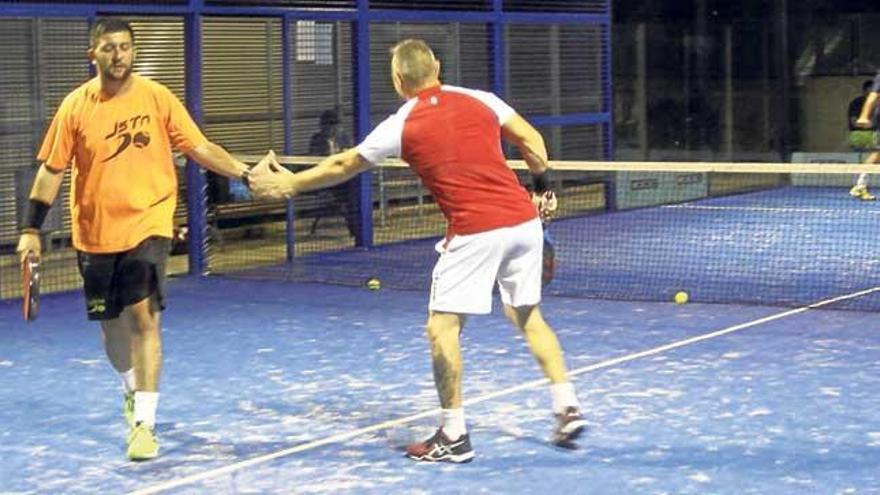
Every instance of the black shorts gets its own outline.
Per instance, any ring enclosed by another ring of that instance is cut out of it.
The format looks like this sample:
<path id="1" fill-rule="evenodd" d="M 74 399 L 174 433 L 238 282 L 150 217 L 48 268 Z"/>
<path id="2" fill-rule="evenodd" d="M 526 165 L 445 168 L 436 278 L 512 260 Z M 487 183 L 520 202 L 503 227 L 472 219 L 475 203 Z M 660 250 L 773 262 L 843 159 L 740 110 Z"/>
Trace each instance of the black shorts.
<path id="1" fill-rule="evenodd" d="M 79 270 L 83 279 L 86 307 L 89 320 L 107 320 L 117 318 L 125 307 L 141 301 L 149 297 L 157 310 L 164 309 L 165 270 L 171 246 L 171 240 L 163 237 L 149 237 L 129 251 L 105 254 L 95 254 L 78 251 L 77 255 Z"/>

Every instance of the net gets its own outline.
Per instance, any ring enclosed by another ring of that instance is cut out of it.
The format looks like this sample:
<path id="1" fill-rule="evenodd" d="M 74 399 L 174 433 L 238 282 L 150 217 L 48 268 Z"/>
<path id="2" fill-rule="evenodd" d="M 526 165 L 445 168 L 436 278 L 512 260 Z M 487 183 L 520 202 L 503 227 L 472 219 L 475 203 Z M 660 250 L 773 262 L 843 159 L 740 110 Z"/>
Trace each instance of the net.
<path id="1" fill-rule="evenodd" d="M 856 199 L 849 192 L 858 173 L 872 170 L 870 166 L 853 164 L 608 162 L 554 162 L 554 185 L 561 205 L 558 216 L 549 226 L 556 245 L 557 267 L 555 279 L 544 294 L 610 299 L 672 301 L 676 292 L 685 291 L 693 302 L 804 306 L 880 286 L 880 258 L 874 249 L 880 237 L 880 203 Z M 293 200 L 291 222 L 268 222 L 259 244 L 277 251 L 259 267 L 233 271 L 235 276 L 356 285 L 377 277 L 385 287 L 427 291 L 436 254 L 434 246 L 444 233 L 446 224 L 431 197 L 404 163 L 391 162 L 375 168 L 370 179 L 372 190 L 373 247 L 356 247 L 338 203 L 347 200 L 349 209 L 356 210 L 356 195 L 343 196 L 324 191 L 308 193 Z M 835 308 L 880 310 L 880 299 L 872 294 L 844 299 Z M 318 159 L 307 157 L 282 157 L 281 162 L 293 168 L 303 168 Z M 278 254 L 292 240 L 292 257 L 288 260 Z M 523 162 L 511 162 L 527 185 Z M 259 157 L 243 157 L 253 163 Z"/>

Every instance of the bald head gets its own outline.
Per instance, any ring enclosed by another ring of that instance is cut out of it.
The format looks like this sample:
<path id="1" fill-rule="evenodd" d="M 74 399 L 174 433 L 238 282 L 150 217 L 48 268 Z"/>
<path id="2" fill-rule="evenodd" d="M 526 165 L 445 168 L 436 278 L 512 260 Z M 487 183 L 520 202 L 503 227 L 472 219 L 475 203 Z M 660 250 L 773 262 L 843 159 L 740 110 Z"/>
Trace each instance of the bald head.
<path id="1" fill-rule="evenodd" d="M 439 63 L 436 59 L 430 47 L 421 39 L 406 39 L 398 43 L 391 49 L 392 59 L 392 75 L 396 91 L 404 98 L 410 98 L 422 89 L 439 84 Z"/>

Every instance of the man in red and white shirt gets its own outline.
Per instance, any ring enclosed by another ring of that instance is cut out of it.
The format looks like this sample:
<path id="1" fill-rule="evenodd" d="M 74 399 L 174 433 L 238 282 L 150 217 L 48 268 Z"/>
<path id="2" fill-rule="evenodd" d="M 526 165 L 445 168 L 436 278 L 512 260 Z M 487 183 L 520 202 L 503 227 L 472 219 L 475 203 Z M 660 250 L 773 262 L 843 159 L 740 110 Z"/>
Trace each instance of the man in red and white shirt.
<path id="1" fill-rule="evenodd" d="M 543 237 L 538 208 L 548 206 L 543 193 L 549 190 L 547 152 L 540 133 L 501 99 L 488 92 L 443 85 L 439 81 L 439 64 L 427 43 L 412 39 L 399 42 L 392 50 L 392 78 L 396 91 L 407 103 L 378 126 L 357 147 L 329 157 L 315 167 L 295 175 L 282 167 L 258 166 L 249 174 L 253 195 L 263 198 L 282 198 L 340 183 L 393 155 L 407 162 L 432 194 L 448 222 L 447 236 L 436 246 L 440 256 L 434 269 L 426 330 L 432 349 L 434 376 L 443 411 L 440 429 L 428 440 L 408 446 L 406 455 L 417 460 L 434 461 L 469 462 L 474 456 L 467 433 L 462 406 L 459 336 L 467 315 L 491 313 L 493 285 L 497 283 L 506 314 L 521 331 L 550 382 L 557 423 L 553 435 L 553 443 L 567 444 L 579 436 L 585 428 L 573 386 L 568 380 L 560 343 L 540 312 Z M 535 203 L 507 164 L 501 148 L 501 138 L 519 147 L 531 173 L 538 196 Z"/>

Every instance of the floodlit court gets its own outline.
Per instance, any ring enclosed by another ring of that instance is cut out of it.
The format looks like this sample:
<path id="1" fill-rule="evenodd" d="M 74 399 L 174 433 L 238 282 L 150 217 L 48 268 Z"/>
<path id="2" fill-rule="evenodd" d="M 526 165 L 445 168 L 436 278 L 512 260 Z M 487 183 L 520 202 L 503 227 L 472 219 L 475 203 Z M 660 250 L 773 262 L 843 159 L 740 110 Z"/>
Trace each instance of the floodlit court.
<path id="1" fill-rule="evenodd" d="M 291 494 L 880 495 L 880 152 L 880 3 L 875 0 L 64 0 L 0 1 L 0 473 L 0 495 L 87 494 Z"/>
<path id="2" fill-rule="evenodd" d="M 117 388 L 107 385 L 109 370 L 95 332 L 80 321 L 81 297 L 76 292 L 44 297 L 43 314 L 35 325 L 20 323 L 17 302 L 2 305 L 3 321 L 11 324 L 2 337 L 3 489 L 10 492 L 263 493 L 425 493 L 447 484 L 476 492 L 501 493 L 555 490 L 587 493 L 867 493 L 879 486 L 880 440 L 877 315 L 878 288 L 849 286 L 848 277 L 831 277 L 851 264 L 870 269 L 870 259 L 845 239 L 812 248 L 826 253 L 835 269 L 802 275 L 816 264 L 809 256 L 784 261 L 802 274 L 785 282 L 792 300 L 789 306 L 699 302 L 728 295 L 735 300 L 765 297 L 767 283 L 738 284 L 734 268 L 715 269 L 700 282 L 689 280 L 689 270 L 676 270 L 694 300 L 688 304 L 549 297 L 543 307 L 559 335 L 590 426 L 577 451 L 550 446 L 549 393 L 523 341 L 499 315 L 473 318 L 463 335 L 465 398 L 476 458 L 468 465 L 417 465 L 403 456 L 402 446 L 430 433 L 438 414 L 423 326 L 427 294 L 418 291 L 232 278 L 176 279 L 170 282 L 171 302 L 164 321 L 166 369 L 159 429 L 164 448 L 160 459 L 136 465 L 125 460 Z M 644 266 L 605 263 L 605 271 L 586 269 L 583 284 L 616 293 L 633 272 L 723 264 L 734 267 L 748 261 L 748 252 L 799 252 L 782 236 L 755 246 L 751 239 L 766 237 L 766 221 L 797 209 L 832 207 L 785 189 L 773 194 L 763 193 L 556 222 L 560 286 L 576 277 L 566 272 L 579 258 L 601 260 L 604 244 L 577 246 L 582 252 L 566 251 L 565 231 L 589 231 L 631 256 L 661 228 L 669 239 L 685 239 L 708 224 L 724 231 L 726 221 L 757 225 L 715 252 Z M 830 219 L 809 213 L 787 230 L 792 238 L 820 231 Z M 390 259 L 432 255 L 430 242 L 387 247 Z M 859 203 L 833 205 L 866 229 L 876 214 Z M 707 250 L 721 241 L 704 237 Z M 645 293 L 669 286 L 642 286 Z M 328 274 L 339 264 L 326 259 Z M 392 263 L 377 273 L 395 273 Z"/>

